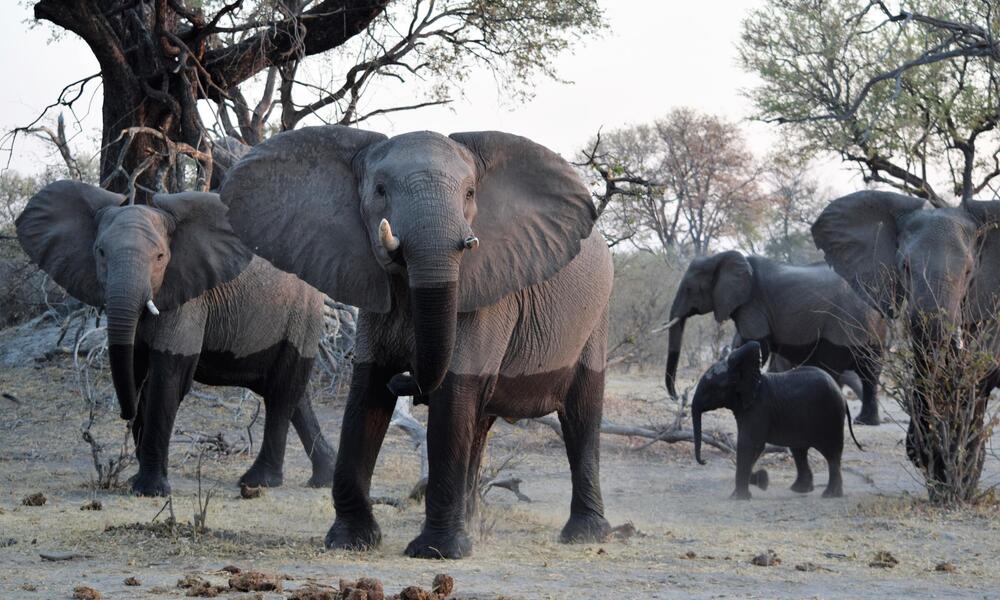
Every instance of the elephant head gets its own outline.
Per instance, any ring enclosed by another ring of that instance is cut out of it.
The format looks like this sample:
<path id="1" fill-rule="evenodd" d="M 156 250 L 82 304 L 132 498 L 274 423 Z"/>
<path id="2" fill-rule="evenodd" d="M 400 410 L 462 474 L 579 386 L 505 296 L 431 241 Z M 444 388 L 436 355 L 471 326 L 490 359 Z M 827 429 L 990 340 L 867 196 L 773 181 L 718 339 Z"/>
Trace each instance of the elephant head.
<path id="1" fill-rule="evenodd" d="M 215 194 L 203 193 L 156 194 L 152 206 L 126 204 L 124 197 L 77 181 L 58 181 L 45 187 L 32 197 L 16 222 L 18 239 L 28 256 L 71 295 L 92 306 L 106 306 L 109 353 L 113 381 L 120 404 L 122 419 L 134 418 L 138 387 L 133 370 L 134 339 L 138 320 L 145 309 L 155 316 L 161 310 L 173 309 L 213 287 L 237 277 L 253 256 L 229 228 L 224 206 Z"/>
<path id="2" fill-rule="evenodd" d="M 413 378 L 394 377 L 390 387 L 399 395 L 425 395 L 435 390 L 446 375 L 455 341 L 457 314 L 493 304 L 508 294 L 543 281 L 555 274 L 579 252 L 581 240 L 590 234 L 596 215 L 590 195 L 570 165 L 552 152 L 524 138 L 500 132 L 459 133 L 447 137 L 433 132 L 408 133 L 390 139 L 380 134 L 339 126 L 320 126 L 282 133 L 257 146 L 233 168 L 221 192 L 235 230 L 255 251 L 286 271 L 293 272 L 333 298 L 371 312 L 386 313 L 393 309 L 394 290 L 400 290 L 410 310 L 414 337 Z"/>
<path id="3" fill-rule="evenodd" d="M 700 380 L 696 389 L 691 406 L 695 453 L 696 460 L 701 464 L 706 464 L 701 455 L 702 431 L 702 413 L 726 407 L 737 414 L 752 405 L 756 399 L 758 384 L 761 378 L 761 348 L 758 342 L 751 341 L 736 349 L 726 357 L 713 364 Z"/>
<path id="4" fill-rule="evenodd" d="M 861 297 L 887 317 L 895 316 L 903 300 L 907 301 L 907 318 L 918 339 L 936 343 L 963 325 L 995 317 L 997 306 L 997 292 L 1000 288 L 1000 238 L 995 227 L 1000 215 L 1000 201 L 968 201 L 957 207 L 925 208 L 922 200 L 887 192 L 863 191 L 830 202 L 812 226 L 814 240 L 831 266 L 854 287 Z"/>
<path id="5" fill-rule="evenodd" d="M 665 384 L 671 396 L 676 397 L 675 380 L 686 319 L 691 316 L 713 312 L 716 320 L 720 323 L 732 317 L 734 312 L 751 299 L 753 284 L 753 269 L 747 259 L 738 251 L 727 251 L 710 256 L 693 259 L 680 282 L 669 315 L 669 337 L 668 354 L 665 375 Z"/>

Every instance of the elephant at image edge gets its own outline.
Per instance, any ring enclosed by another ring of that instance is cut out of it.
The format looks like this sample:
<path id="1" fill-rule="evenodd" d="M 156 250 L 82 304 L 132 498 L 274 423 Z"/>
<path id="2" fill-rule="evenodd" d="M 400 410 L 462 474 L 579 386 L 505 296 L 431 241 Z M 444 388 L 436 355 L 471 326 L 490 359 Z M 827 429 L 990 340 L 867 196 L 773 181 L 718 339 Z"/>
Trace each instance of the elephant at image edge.
<path id="1" fill-rule="evenodd" d="M 589 192 L 569 164 L 552 152 L 524 138 L 500 132 L 459 133 L 448 137 L 432 132 L 416 132 L 393 137 L 340 126 L 322 126 L 282 133 L 255 147 L 233 170 L 221 193 L 235 230 L 254 250 L 338 300 L 360 307 L 352 384 L 344 417 L 333 487 L 336 518 L 326 537 L 327 547 L 360 549 L 378 546 L 382 536 L 371 510 L 369 491 L 374 466 L 398 395 L 412 395 L 429 405 L 428 432 L 429 475 L 423 531 L 406 548 L 408 556 L 460 558 L 472 552 L 465 526 L 475 513 L 480 462 L 488 432 L 496 417 L 527 418 L 558 411 L 572 475 L 571 515 L 560 536 L 565 542 L 601 539 L 608 533 L 599 484 L 599 438 L 606 357 L 607 311 L 613 277 L 611 254 L 593 226 L 596 216 Z"/>
<path id="2" fill-rule="evenodd" d="M 827 206 L 812 226 L 813 239 L 829 264 L 857 290 L 858 294 L 888 318 L 894 317 L 902 301 L 906 299 L 916 368 L 934 355 L 934 347 L 949 342 L 950 336 L 963 328 L 969 331 L 984 325 L 995 326 L 1000 297 L 1000 201 L 967 201 L 956 207 L 926 208 L 923 200 L 889 192 L 861 191 L 836 199 Z M 938 481 L 946 481 L 939 457 L 921 455 L 915 450 L 912 420 L 907 437 L 908 456 L 917 467 L 927 465 Z M 982 411 L 990 390 L 1000 382 L 1000 371 L 994 369 L 982 383 Z M 1000 355 L 994 348 L 993 357 Z"/>
<path id="3" fill-rule="evenodd" d="M 106 306 L 109 361 L 123 420 L 132 420 L 140 468 L 131 488 L 141 495 L 167 495 L 170 491 L 167 476 L 169 442 L 178 406 L 195 380 L 206 384 L 244 386 L 263 396 L 266 410 L 263 442 L 255 462 L 240 480 L 249 485 L 280 486 L 288 425 L 290 419 L 313 463 L 312 486 L 328 485 L 332 479 L 334 453 L 324 438 L 305 391 L 322 330 L 322 296 L 311 287 L 253 255 L 232 232 L 216 193 L 156 194 L 152 206 L 126 204 L 123 196 L 77 181 L 58 181 L 40 190 L 17 219 L 17 236 L 28 256 L 73 296 L 95 307 Z"/>
<path id="4" fill-rule="evenodd" d="M 858 297 L 844 279 L 825 264 L 796 266 L 753 255 L 745 256 L 736 250 L 693 259 L 680 282 L 670 312 L 669 340 L 665 379 L 668 391 L 676 398 L 675 381 L 686 319 L 691 316 L 713 312 L 717 322 L 733 319 L 739 340 L 760 342 L 765 362 L 773 351 L 793 365 L 814 366 L 824 369 L 836 379 L 846 370 L 855 370 L 862 382 L 862 409 L 854 422 L 861 424 L 878 425 L 879 415 L 876 393 L 880 369 L 881 342 L 885 334 L 885 323 L 879 314 Z"/>

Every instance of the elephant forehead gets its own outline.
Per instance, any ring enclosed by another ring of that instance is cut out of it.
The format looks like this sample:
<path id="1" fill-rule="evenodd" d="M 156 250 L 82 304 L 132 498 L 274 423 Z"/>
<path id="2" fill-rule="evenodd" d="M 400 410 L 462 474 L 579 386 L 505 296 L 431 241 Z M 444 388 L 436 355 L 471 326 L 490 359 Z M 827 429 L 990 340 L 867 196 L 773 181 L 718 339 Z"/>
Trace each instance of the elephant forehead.
<path id="1" fill-rule="evenodd" d="M 166 217 L 158 210 L 146 206 L 135 205 L 129 206 L 109 208 L 100 223 L 98 230 L 98 237 L 113 236 L 117 233 L 127 231 L 141 235 L 152 241 L 156 242 L 169 236 L 170 228 Z"/>
<path id="2" fill-rule="evenodd" d="M 378 166 L 385 168 L 404 166 L 409 169 L 417 170 L 432 169 L 444 169 L 457 173 L 461 170 L 473 172 L 475 167 L 475 159 L 466 147 L 452 139 L 435 132 L 423 131 L 398 135 L 383 142 L 371 151 L 371 160 Z"/>

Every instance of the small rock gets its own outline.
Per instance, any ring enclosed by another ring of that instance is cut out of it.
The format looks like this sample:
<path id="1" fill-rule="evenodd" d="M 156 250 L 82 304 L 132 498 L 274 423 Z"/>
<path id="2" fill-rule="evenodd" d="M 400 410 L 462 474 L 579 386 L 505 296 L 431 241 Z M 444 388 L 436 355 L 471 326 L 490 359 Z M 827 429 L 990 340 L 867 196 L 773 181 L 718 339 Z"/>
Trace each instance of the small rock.
<path id="1" fill-rule="evenodd" d="M 431 600 L 427 592 L 418 586 L 410 586 L 405 588 L 400 592 L 399 597 L 400 600 Z"/>
<path id="2" fill-rule="evenodd" d="M 957 567 L 953 564 L 946 561 L 938 563 L 935 567 L 935 571 L 940 572 L 953 573 L 957 571 Z"/>
<path id="3" fill-rule="evenodd" d="M 100 592 L 90 587 L 81 585 L 74 588 L 73 596 L 74 600 L 101 600 L 102 596 Z M 44 496 L 43 498 L 43 504 L 44 502 Z"/>
<path id="4" fill-rule="evenodd" d="M 34 506 L 32 507 L 42 506 L 46 504 L 47 500 L 46 496 L 42 492 L 37 492 L 27 496 L 23 498 L 21 504 L 25 506 Z"/>
<path id="5" fill-rule="evenodd" d="M 240 591 L 246 592 L 255 591 L 281 591 L 282 587 L 281 578 L 269 576 L 259 572 L 251 571 L 247 571 L 235 575 L 229 578 L 229 584 L 230 588 Z"/>
<path id="6" fill-rule="evenodd" d="M 773 550 L 768 549 L 767 551 L 755 556 L 751 559 L 750 563 L 756 566 L 760 566 L 767 567 L 781 565 L 781 560 Z"/>
<path id="7" fill-rule="evenodd" d="M 688 560 L 697 558 L 697 554 L 693 551 L 689 550 L 679 557 L 682 559 L 688 559 Z"/>
<path id="8" fill-rule="evenodd" d="M 240 494 L 243 499 L 255 499 L 261 497 L 264 492 L 263 486 L 251 486 L 244 484 L 240 484 Z"/>
<path id="9" fill-rule="evenodd" d="M 445 596 L 450 596 L 454 590 L 454 579 L 450 575 L 444 574 L 437 574 L 434 578 L 432 586 L 432 591 L 437 594 Z"/>
<path id="10" fill-rule="evenodd" d="M 80 507 L 80 510 L 85 511 L 102 511 L 103 507 L 102 503 L 98 500 L 91 500 L 90 502 L 86 503 Z"/>
<path id="11" fill-rule="evenodd" d="M 873 568 L 892 568 L 899 564 L 897 559 L 889 552 L 881 549 L 880 551 L 876 552 L 871 562 L 869 562 L 869 566 Z"/>
<path id="12" fill-rule="evenodd" d="M 141 582 L 137 577 L 131 576 L 124 580 L 124 585 L 129 586 L 141 586 Z"/>
<path id="13" fill-rule="evenodd" d="M 597 555 L 605 555 L 607 554 L 606 550 L 602 547 L 600 547 L 597 551 Z"/>
<path id="14" fill-rule="evenodd" d="M 238 574 L 242 571 L 239 567 L 232 565 L 226 565 L 219 570 L 225 572 L 232 574 Z"/>

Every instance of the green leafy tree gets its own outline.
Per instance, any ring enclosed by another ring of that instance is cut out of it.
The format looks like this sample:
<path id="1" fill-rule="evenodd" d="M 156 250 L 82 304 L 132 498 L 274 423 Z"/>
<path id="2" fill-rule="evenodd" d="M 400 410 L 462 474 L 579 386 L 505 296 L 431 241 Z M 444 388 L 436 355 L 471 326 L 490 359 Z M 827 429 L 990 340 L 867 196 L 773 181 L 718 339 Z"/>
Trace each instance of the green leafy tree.
<path id="1" fill-rule="evenodd" d="M 760 77 L 760 84 L 749 91 L 759 119 L 783 125 L 790 141 L 789 155 L 834 152 L 860 168 L 867 182 L 885 184 L 944 206 L 948 193 L 964 199 L 983 194 L 996 194 L 996 178 L 1000 173 L 1000 136 L 996 130 L 1000 114 L 1000 80 L 998 74 L 1000 11 L 995 3 L 975 0 L 911 0 L 897 10 L 878 0 L 769 0 L 745 20 L 739 48 L 741 63 Z"/>

